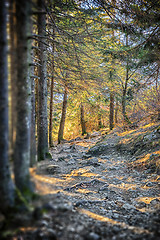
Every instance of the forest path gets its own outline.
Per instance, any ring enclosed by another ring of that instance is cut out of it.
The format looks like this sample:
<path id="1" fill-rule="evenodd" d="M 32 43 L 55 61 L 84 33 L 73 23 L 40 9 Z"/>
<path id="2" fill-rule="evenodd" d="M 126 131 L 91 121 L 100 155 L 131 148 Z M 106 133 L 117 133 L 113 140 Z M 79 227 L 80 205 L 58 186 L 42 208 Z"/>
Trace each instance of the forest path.
<path id="1" fill-rule="evenodd" d="M 99 139 L 98 137 L 88 140 L 80 139 L 73 142 L 63 144 L 51 149 L 53 160 L 40 162 L 34 175 L 34 179 L 37 189 L 40 194 L 44 195 L 44 199 L 48 199 L 52 208 L 57 211 L 51 221 L 56 233 L 57 239 L 63 240 L 76 239 L 80 240 L 87 239 L 95 240 L 102 239 L 160 239 L 160 221 L 159 223 L 160 201 L 159 189 L 160 183 L 160 176 L 156 174 L 148 174 L 145 172 L 139 172 L 128 167 L 127 163 L 128 161 L 125 156 L 121 156 L 114 148 L 118 138 L 114 137 L 104 142 L 105 147 L 107 151 L 101 151 L 100 147 L 97 154 L 94 157 L 94 151 L 86 152 L 90 146 L 93 146 Z"/>

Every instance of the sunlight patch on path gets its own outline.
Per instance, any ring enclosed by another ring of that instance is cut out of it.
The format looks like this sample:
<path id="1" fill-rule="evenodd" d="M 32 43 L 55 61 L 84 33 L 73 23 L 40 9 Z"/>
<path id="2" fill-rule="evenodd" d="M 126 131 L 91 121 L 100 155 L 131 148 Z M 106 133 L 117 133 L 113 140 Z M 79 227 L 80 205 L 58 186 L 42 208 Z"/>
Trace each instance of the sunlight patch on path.
<path id="1" fill-rule="evenodd" d="M 139 197 L 141 198 L 137 198 L 138 203 L 139 202 L 143 202 L 147 204 L 150 204 L 151 201 L 157 199 L 160 201 L 160 197 Z"/>
<path id="2" fill-rule="evenodd" d="M 109 188 L 113 188 L 111 187 L 116 188 L 117 188 L 125 190 L 129 190 L 130 189 L 134 190 L 138 187 L 137 186 L 136 184 L 129 183 L 131 184 L 126 183 L 123 183 L 119 184 L 115 184 L 117 185 L 111 184 L 109 184 Z"/>
<path id="3" fill-rule="evenodd" d="M 123 222 L 119 222 L 114 220 L 107 217 L 102 216 L 98 214 L 96 214 L 92 212 L 85 209 L 80 209 L 79 207 L 78 211 L 79 213 L 84 214 L 92 218 L 93 219 L 103 222 L 104 222 L 114 225 L 118 225 L 123 228 L 128 228 L 128 229 L 133 231 L 138 234 L 147 233 L 152 233 L 150 232 L 149 231 L 142 228 L 138 227 L 131 226 Z"/>

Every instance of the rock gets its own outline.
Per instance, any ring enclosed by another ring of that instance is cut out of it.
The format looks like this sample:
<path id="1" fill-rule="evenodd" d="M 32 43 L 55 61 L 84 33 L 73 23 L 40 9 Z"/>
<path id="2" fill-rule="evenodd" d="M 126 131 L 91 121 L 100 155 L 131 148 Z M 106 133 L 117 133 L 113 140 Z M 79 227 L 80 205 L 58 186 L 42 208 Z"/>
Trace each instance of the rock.
<path id="1" fill-rule="evenodd" d="M 129 210 L 134 209 L 136 208 L 132 205 L 127 203 L 126 202 L 123 206 L 124 209 Z"/>
<path id="2" fill-rule="evenodd" d="M 91 158 L 84 164 L 87 165 L 96 167 L 102 165 L 98 162 L 98 158 Z"/>
<path id="3" fill-rule="evenodd" d="M 40 220 L 39 225 L 41 227 L 49 226 L 48 225 L 48 221 L 44 220 Z"/>
<path id="4" fill-rule="evenodd" d="M 76 137 L 78 138 L 75 138 L 75 141 L 84 140 L 80 137 Z"/>
<path id="5" fill-rule="evenodd" d="M 90 232 L 88 236 L 85 237 L 85 240 L 100 240 L 101 238 L 99 235 L 93 232 Z"/>
<path id="6" fill-rule="evenodd" d="M 147 183 L 146 184 L 147 187 L 152 187 L 158 184 L 155 182 L 149 182 Z"/>
<path id="7" fill-rule="evenodd" d="M 160 200 L 158 199 L 153 199 L 150 203 L 151 205 L 155 205 L 160 204 Z"/>
<path id="8" fill-rule="evenodd" d="M 49 167 L 48 165 L 46 169 L 47 173 L 52 174 L 59 172 L 60 169 L 58 165 L 49 165 Z"/>
<path id="9" fill-rule="evenodd" d="M 123 182 L 119 179 L 115 178 L 113 181 L 113 184 L 121 184 Z"/>
<path id="10" fill-rule="evenodd" d="M 75 161 L 76 160 L 72 159 L 68 161 L 67 164 L 67 165 L 71 165 L 75 163 Z"/>
<path id="11" fill-rule="evenodd" d="M 76 230 L 72 225 L 68 225 L 67 227 L 67 231 L 71 232 L 75 232 Z"/>
<path id="12" fill-rule="evenodd" d="M 49 228 L 48 229 L 46 228 L 44 229 L 38 229 L 35 233 L 36 238 L 34 239 L 39 240 L 56 240 L 58 239 L 56 235 L 56 233 L 53 229 Z"/>
<path id="13" fill-rule="evenodd" d="M 60 157 L 59 156 L 58 161 L 65 161 L 65 157 Z M 68 156 L 68 155 L 67 154 L 67 156 Z"/>
<path id="14" fill-rule="evenodd" d="M 83 159 L 87 159 L 92 157 L 92 155 L 87 153 L 85 154 L 83 154 L 82 157 Z"/>
<path id="15" fill-rule="evenodd" d="M 107 182 L 106 184 L 102 186 L 99 190 L 100 191 L 108 191 L 108 188 L 109 184 Z"/>
<path id="16" fill-rule="evenodd" d="M 76 147 L 75 144 L 71 145 L 70 148 L 71 152 L 72 152 L 76 151 Z"/>
<path id="17" fill-rule="evenodd" d="M 96 137 L 101 136 L 101 132 L 92 132 L 94 133 L 90 134 L 90 138 L 92 138 Z"/>
<path id="18" fill-rule="evenodd" d="M 82 232 L 84 230 L 84 226 L 83 225 L 79 225 L 78 227 L 77 225 L 76 232 L 78 233 Z"/>
<path id="19" fill-rule="evenodd" d="M 106 169 L 109 171 L 115 171 L 119 169 L 119 166 L 111 166 Z"/>
<path id="20" fill-rule="evenodd" d="M 142 202 L 137 202 L 135 205 L 136 208 L 141 209 L 146 207 L 148 205 L 146 203 Z"/>
<path id="21" fill-rule="evenodd" d="M 130 194 L 132 198 L 137 198 L 138 197 L 140 192 L 136 190 L 138 190 L 139 189 L 134 190 L 132 189 L 128 189 L 128 193 Z"/>
<path id="22" fill-rule="evenodd" d="M 71 203 L 67 204 L 66 202 L 65 204 L 61 204 L 57 207 L 57 211 L 58 210 L 62 212 L 71 211 L 73 207 Z"/>

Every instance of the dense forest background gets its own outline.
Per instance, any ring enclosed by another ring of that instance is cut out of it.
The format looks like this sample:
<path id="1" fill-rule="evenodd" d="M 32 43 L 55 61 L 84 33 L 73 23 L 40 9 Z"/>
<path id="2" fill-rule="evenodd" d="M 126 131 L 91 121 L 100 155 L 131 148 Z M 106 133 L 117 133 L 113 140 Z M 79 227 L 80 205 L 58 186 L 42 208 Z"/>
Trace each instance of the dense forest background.
<path id="1" fill-rule="evenodd" d="M 20 195 L 34 195 L 34 189 L 30 180 L 29 166 L 33 166 L 36 162 L 50 157 L 49 148 L 58 143 L 83 135 L 89 136 L 90 132 L 102 130 L 106 132 L 115 128 L 125 129 L 134 129 L 144 124 L 160 121 L 160 85 L 159 81 L 160 59 L 159 27 L 160 21 L 160 1 L 142 0 L 135 1 L 98 0 L 85 1 L 71 0 L 66 1 L 46 0 L 0 0 L 0 7 L 0 133 L 0 148 L 1 152 L 0 173 L 0 209 L 4 212 L 14 205 Z M 9 168 L 9 160 L 14 166 L 14 185 L 12 180 Z"/>

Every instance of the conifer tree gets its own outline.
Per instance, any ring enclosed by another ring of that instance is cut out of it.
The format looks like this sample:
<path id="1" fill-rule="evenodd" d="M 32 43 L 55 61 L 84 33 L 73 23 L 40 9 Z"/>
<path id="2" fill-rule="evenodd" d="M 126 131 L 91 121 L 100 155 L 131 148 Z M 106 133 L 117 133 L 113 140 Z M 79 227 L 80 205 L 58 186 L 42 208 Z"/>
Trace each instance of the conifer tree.
<path id="1" fill-rule="evenodd" d="M 0 150 L 1 154 L 0 165 L 0 202 L 1 202 L 0 206 L 0 210 L 3 212 L 7 211 L 8 208 L 13 206 L 14 204 L 14 186 L 11 178 L 9 166 L 9 161 L 8 150 L 9 146 L 8 125 L 8 73 L 7 64 L 8 66 L 7 59 L 7 13 L 6 6 L 7 2 L 5 0 L 1 0 L 0 3 L 0 51 L 1 55 L 0 60 L 0 110 Z"/>
<path id="2" fill-rule="evenodd" d="M 41 11 L 38 15 L 38 34 L 39 38 L 38 42 L 39 50 L 39 62 L 38 73 L 39 77 L 38 84 L 38 112 L 37 121 L 38 127 L 37 125 L 38 145 L 38 161 L 43 160 L 45 159 L 48 152 L 48 123 L 47 102 L 47 79 L 46 52 L 46 38 L 45 40 L 46 34 L 46 18 L 44 1 L 42 0 L 38 0 L 38 6 L 40 11 Z"/>
<path id="3" fill-rule="evenodd" d="M 28 38 L 31 34 L 30 17 L 31 12 L 31 8 L 30 1 L 22 0 L 16 0 L 16 27 L 17 49 L 16 47 L 17 74 L 16 85 L 17 83 L 16 100 L 16 137 L 14 151 L 14 167 L 15 183 L 16 185 L 22 193 L 25 193 L 27 189 L 32 190 L 32 186 L 30 178 L 29 168 L 30 164 L 30 130 L 31 108 L 31 83 L 29 67 L 29 45 Z"/>

